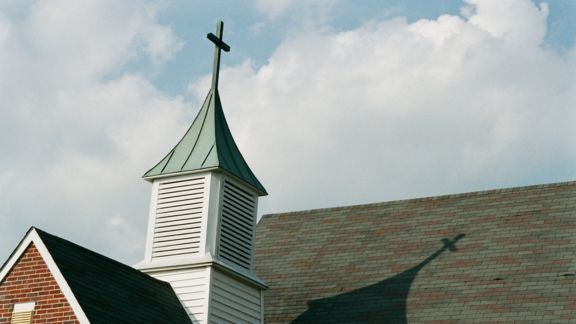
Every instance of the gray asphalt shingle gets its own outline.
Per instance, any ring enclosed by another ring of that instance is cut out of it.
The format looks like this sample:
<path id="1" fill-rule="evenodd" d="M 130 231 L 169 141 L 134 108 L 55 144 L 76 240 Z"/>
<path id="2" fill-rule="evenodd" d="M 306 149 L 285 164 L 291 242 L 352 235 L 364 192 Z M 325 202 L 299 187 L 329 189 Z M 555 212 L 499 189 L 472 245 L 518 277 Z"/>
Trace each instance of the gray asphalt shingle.
<path id="1" fill-rule="evenodd" d="M 451 322 L 490 321 L 537 321 L 569 322 L 576 319 L 576 182 L 559 183 L 363 205 L 268 215 L 264 216 L 257 227 L 255 273 L 271 287 L 265 294 L 265 323 L 284 323 L 292 321 L 299 323 L 367 323 L 440 321 Z M 456 250 L 450 252 L 450 242 L 455 239 Z"/>

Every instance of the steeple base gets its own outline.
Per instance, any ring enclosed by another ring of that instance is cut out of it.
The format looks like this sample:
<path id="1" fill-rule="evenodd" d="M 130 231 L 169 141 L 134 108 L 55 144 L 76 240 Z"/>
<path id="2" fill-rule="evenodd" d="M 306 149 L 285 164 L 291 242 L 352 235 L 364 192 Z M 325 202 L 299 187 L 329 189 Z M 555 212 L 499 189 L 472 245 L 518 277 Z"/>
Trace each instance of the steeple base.
<path id="1" fill-rule="evenodd" d="M 263 290 L 268 287 L 256 277 L 247 274 L 242 274 L 226 265 L 215 260 L 209 261 L 210 258 L 206 258 L 205 262 L 190 264 L 182 264 L 163 262 L 147 263 L 139 263 L 136 268 L 160 280 L 169 282 L 194 323 L 263 323 Z"/>

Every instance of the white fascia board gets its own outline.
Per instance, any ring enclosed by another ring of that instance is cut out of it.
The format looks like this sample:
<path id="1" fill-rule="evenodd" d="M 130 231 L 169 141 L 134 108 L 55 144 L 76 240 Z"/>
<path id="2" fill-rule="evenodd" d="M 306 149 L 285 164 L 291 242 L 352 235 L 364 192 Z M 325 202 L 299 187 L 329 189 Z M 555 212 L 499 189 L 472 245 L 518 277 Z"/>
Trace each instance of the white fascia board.
<path id="1" fill-rule="evenodd" d="M 169 258 L 157 260 L 150 262 L 143 261 L 133 266 L 134 268 L 147 273 L 173 270 L 180 269 L 184 269 L 197 268 L 201 267 L 210 266 L 214 261 L 211 255 L 205 255 L 201 256 L 192 256 L 176 258 Z"/>
<path id="2" fill-rule="evenodd" d="M 39 252 L 53 277 L 57 283 L 61 291 L 67 300 L 73 310 L 75 315 L 79 322 L 88 324 L 90 323 L 68 284 L 57 266 L 45 245 L 34 228 L 32 228 L 22 240 L 3 268 L 0 273 L 0 281 L 1 283 L 31 243 L 33 243 Z"/>
<path id="3" fill-rule="evenodd" d="M 169 178 L 187 177 L 191 175 L 202 174 L 200 173 L 205 173 L 219 169 L 218 167 L 209 167 L 211 168 L 207 168 L 194 170 L 183 172 L 175 172 L 167 174 L 157 175 L 147 177 L 143 177 L 144 180 L 151 182 L 158 180 L 158 179 Z"/>

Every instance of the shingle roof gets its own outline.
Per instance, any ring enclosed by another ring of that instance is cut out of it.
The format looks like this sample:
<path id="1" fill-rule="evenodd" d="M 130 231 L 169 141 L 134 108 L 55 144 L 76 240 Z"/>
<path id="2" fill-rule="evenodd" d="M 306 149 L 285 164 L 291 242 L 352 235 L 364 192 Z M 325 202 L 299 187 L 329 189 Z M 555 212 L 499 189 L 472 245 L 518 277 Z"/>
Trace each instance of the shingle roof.
<path id="1" fill-rule="evenodd" d="M 128 266 L 43 231 L 36 230 L 90 322 L 95 323 L 192 323 L 171 287 L 168 283 L 158 280 Z"/>
<path id="2" fill-rule="evenodd" d="M 576 319 L 576 182 L 560 183 L 354 206 L 270 215 L 264 216 L 257 227 L 255 271 L 271 288 L 265 292 L 265 309 L 266 323 L 343 323 L 397 323 L 442 320 L 448 322 L 490 321 L 495 320 L 547 322 L 567 322 Z"/>
<path id="3" fill-rule="evenodd" d="M 267 195 L 266 190 L 253 173 L 244 159 L 235 143 L 225 119 L 219 95 L 217 90 L 211 89 L 197 116 L 186 133 L 177 145 L 155 166 L 144 174 L 144 179 L 150 179 L 162 176 L 184 173 L 214 168 L 220 168 L 241 179 L 254 188 L 261 195 Z"/>

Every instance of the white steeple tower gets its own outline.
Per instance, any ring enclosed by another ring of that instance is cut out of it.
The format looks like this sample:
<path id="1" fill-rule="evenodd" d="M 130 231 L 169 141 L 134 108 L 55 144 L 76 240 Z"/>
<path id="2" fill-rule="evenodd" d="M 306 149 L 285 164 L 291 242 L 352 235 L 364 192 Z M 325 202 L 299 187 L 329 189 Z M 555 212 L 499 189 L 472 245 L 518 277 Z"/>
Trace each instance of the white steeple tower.
<path id="1" fill-rule="evenodd" d="M 207 37 L 215 43 L 215 48 L 212 86 L 195 120 L 178 144 L 155 166 L 145 174 L 144 178 L 152 183 L 152 189 L 145 259 L 135 267 L 157 278 L 170 282 L 195 323 L 263 323 L 263 302 L 262 291 L 268 287 L 253 273 L 254 240 L 258 198 L 267 194 L 244 160 L 235 143 L 225 120 L 218 92 L 218 81 L 221 50 L 229 51 L 230 47 L 222 41 L 223 23 L 218 21 L 216 35 L 210 33 Z"/>

